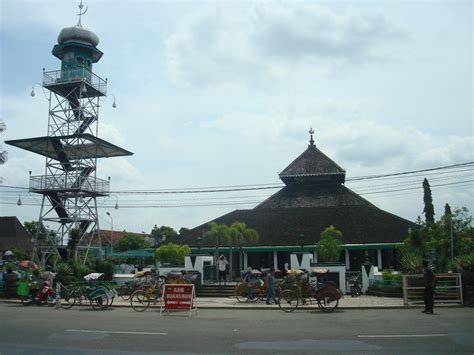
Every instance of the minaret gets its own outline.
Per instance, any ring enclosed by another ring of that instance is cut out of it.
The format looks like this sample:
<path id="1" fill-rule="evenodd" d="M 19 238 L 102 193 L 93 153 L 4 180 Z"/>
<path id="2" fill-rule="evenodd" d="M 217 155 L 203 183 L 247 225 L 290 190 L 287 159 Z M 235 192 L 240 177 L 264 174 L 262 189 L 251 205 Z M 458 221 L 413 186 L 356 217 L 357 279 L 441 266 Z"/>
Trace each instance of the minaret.
<path id="1" fill-rule="evenodd" d="M 38 240 L 38 236 L 34 236 L 34 252 L 37 259 L 43 263 L 50 257 L 61 255 L 57 249 L 66 247 L 71 231 L 77 228 L 79 237 L 78 245 L 87 246 L 79 254 L 79 258 L 85 263 L 94 232 L 99 230 L 97 198 L 108 196 L 110 191 L 110 179 L 101 179 L 97 177 L 97 159 L 130 155 L 134 154 L 99 138 L 98 126 L 100 101 L 107 95 L 107 81 L 93 73 L 91 64 L 99 62 L 103 54 L 97 47 L 100 39 L 93 32 L 82 27 L 81 17 L 87 11 L 81 1 L 78 25 L 65 28 L 58 35 L 58 41 L 51 53 L 61 61 L 61 70 L 51 71 L 43 71 L 43 91 L 49 92 L 48 127 L 46 136 L 8 141 L 5 143 L 45 156 L 46 160 L 44 175 L 30 176 L 29 191 L 43 196 L 39 219 L 40 224 L 47 225 L 55 231 L 55 235 L 49 236 L 47 241 Z M 77 251 L 73 257 L 78 258 Z"/>

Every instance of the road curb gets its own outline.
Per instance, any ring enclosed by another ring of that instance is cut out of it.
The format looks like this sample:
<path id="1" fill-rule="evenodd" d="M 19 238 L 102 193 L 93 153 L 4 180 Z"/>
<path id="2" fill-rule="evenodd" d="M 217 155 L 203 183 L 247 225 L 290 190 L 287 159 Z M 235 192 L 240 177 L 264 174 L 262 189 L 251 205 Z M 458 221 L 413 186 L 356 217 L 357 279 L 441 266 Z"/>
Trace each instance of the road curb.
<path id="1" fill-rule="evenodd" d="M 199 305 L 199 298 L 197 300 L 198 309 L 208 309 L 231 310 L 278 310 L 280 307 L 273 305 L 269 306 L 259 305 L 252 306 L 240 305 Z M 424 307 L 423 305 L 393 306 L 382 306 L 340 306 L 336 309 L 341 310 L 374 310 L 381 309 L 379 310 L 390 309 L 419 309 Z M 454 304 L 440 304 L 435 306 L 438 308 L 463 308 L 466 306 Z M 298 307 L 298 310 L 320 310 L 319 306 L 316 305 L 312 306 L 306 306 Z M 21 300 L 0 300 L 0 304 L 21 304 Z M 129 304 L 118 303 L 112 305 L 111 308 L 132 308 Z M 81 304 L 80 305 L 76 305 L 73 307 L 92 307 L 88 304 Z M 150 305 L 149 308 L 160 309 L 160 306 L 156 305 Z"/>

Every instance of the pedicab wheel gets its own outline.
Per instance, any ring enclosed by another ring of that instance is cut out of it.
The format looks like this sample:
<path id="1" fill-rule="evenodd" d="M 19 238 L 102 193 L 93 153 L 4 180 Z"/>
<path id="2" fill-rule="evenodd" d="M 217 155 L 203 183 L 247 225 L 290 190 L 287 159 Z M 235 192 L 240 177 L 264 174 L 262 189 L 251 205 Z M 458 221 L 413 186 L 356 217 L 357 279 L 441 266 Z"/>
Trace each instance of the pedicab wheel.
<path id="1" fill-rule="evenodd" d="M 245 303 L 247 302 L 248 294 L 248 288 L 246 284 L 241 284 L 236 286 L 235 293 L 237 300 L 240 303 Z"/>
<path id="2" fill-rule="evenodd" d="M 68 291 L 64 292 L 60 295 L 61 297 L 61 308 L 66 309 L 73 307 L 76 301 L 76 296 L 72 293 Z"/>
<path id="3" fill-rule="evenodd" d="M 90 303 L 93 309 L 97 310 L 100 309 L 104 309 L 108 307 L 108 304 L 109 300 L 106 294 L 104 294 L 100 296 L 90 300 Z"/>
<path id="4" fill-rule="evenodd" d="M 280 293 L 280 295 L 279 302 L 278 302 L 280 309 L 286 312 L 293 312 L 298 306 L 298 297 L 296 292 L 292 290 L 285 290 Z"/>
<path id="5" fill-rule="evenodd" d="M 25 296 L 21 296 L 20 298 L 22 305 L 27 306 L 31 305 L 33 302 L 33 298 L 29 296 L 23 297 Z"/>
<path id="6" fill-rule="evenodd" d="M 133 293 L 130 299 L 130 303 L 132 308 L 136 311 L 138 312 L 142 312 L 146 310 L 149 306 L 150 304 L 150 300 L 143 290 L 138 290 Z"/>
<path id="7" fill-rule="evenodd" d="M 325 312 L 331 312 L 335 310 L 338 306 L 338 304 L 339 300 L 331 294 L 327 294 L 317 299 L 318 305 L 321 310 Z"/>

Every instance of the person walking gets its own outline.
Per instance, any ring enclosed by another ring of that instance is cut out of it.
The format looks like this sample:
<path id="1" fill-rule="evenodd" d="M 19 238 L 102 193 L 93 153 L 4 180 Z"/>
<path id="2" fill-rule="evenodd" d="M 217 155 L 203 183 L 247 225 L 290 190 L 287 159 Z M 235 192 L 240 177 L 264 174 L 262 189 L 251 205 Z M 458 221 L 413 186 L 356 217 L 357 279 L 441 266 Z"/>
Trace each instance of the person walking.
<path id="1" fill-rule="evenodd" d="M 275 283 L 274 272 L 274 268 L 271 268 L 267 276 L 267 282 L 268 286 L 267 291 L 267 295 L 266 304 L 269 305 L 272 303 L 269 301 L 273 300 L 274 304 L 278 304 L 278 303 L 275 296 Z"/>
<path id="2" fill-rule="evenodd" d="M 226 275 L 228 262 L 224 255 L 221 255 L 218 261 L 219 281 L 219 285 L 221 285 L 221 281 L 223 280 L 224 284 L 225 287 L 226 283 Z"/>
<path id="3" fill-rule="evenodd" d="M 434 291 L 436 284 L 436 277 L 432 270 L 427 266 L 429 265 L 427 260 L 422 260 L 422 267 L 424 279 L 424 301 L 425 309 L 421 312 L 428 314 L 433 314 L 434 302 Z"/>

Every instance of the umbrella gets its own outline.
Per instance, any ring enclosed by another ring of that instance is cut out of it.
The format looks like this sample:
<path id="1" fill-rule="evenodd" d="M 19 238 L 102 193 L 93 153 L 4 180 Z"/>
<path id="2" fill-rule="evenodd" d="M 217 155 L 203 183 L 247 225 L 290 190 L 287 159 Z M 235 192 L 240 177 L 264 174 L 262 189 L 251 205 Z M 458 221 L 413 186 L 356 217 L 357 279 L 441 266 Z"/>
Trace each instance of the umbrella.
<path id="1" fill-rule="evenodd" d="M 5 252 L 4 255 L 5 256 L 12 256 L 15 254 L 10 250 L 9 250 Z"/>
<path id="2" fill-rule="evenodd" d="M 35 263 L 31 261 L 27 260 L 23 260 L 23 261 L 18 262 L 18 266 L 27 269 L 39 269 L 39 266 Z"/>

